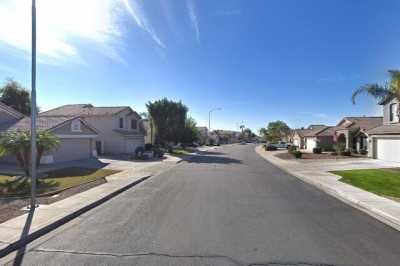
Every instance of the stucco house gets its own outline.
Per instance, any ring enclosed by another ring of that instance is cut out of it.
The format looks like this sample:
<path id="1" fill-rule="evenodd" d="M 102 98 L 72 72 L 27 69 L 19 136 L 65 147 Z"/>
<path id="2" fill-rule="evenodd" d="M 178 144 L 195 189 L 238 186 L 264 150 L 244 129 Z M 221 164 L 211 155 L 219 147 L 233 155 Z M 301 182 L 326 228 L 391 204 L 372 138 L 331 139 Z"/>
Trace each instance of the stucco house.
<path id="1" fill-rule="evenodd" d="M 388 99 L 380 103 L 383 107 L 383 124 L 366 132 L 369 136 L 369 151 L 368 155 L 374 158 L 394 162 L 400 162 L 400 122 L 398 113 L 399 107 L 399 102 L 395 99 Z"/>
<path id="2" fill-rule="evenodd" d="M 348 150 L 364 153 L 368 153 L 368 143 L 369 135 L 368 131 L 372 129 L 383 125 L 383 117 L 344 117 L 337 125 L 335 128 L 334 138 L 335 136 L 335 142 L 339 143 L 343 143 Z"/>
<path id="3" fill-rule="evenodd" d="M 321 148 L 327 150 L 333 149 L 333 134 L 334 132 L 333 127 L 324 125 L 311 125 L 305 129 L 299 129 L 295 130 L 293 137 L 293 144 L 297 146 L 301 149 L 307 150 L 308 152 L 312 152 L 314 148 Z"/>
<path id="4" fill-rule="evenodd" d="M 48 131 L 56 135 L 60 140 L 60 144 L 57 150 L 42 156 L 41 163 L 45 163 L 62 162 L 76 160 L 87 159 L 96 156 L 95 145 L 94 141 L 98 134 L 98 130 L 91 125 L 81 116 L 43 116 L 39 115 L 37 119 L 37 126 L 38 130 Z M 0 102 L 0 134 L 9 131 L 21 131 L 30 130 L 30 118 L 25 116 L 12 108 Z M 15 163 L 15 158 L 12 156 L 0 157 L 0 162 L 7 163 Z"/>
<path id="5" fill-rule="evenodd" d="M 81 117 L 99 131 L 95 139 L 95 149 L 98 154 L 112 154 L 131 153 L 135 152 L 138 147 L 144 147 L 144 137 L 146 133 L 142 123 L 140 115 L 133 110 L 128 106 L 104 107 L 97 107 L 90 104 L 69 104 L 41 113 L 40 112 L 40 117 L 52 117 L 73 116 L 77 116 Z"/>
<path id="6" fill-rule="evenodd" d="M 326 150 L 331 150 L 333 147 L 333 127 L 324 125 L 311 125 L 305 129 L 295 129 L 293 136 L 293 145 L 297 146 L 301 149 L 311 152 L 314 150 L 312 149 L 319 147 Z"/>

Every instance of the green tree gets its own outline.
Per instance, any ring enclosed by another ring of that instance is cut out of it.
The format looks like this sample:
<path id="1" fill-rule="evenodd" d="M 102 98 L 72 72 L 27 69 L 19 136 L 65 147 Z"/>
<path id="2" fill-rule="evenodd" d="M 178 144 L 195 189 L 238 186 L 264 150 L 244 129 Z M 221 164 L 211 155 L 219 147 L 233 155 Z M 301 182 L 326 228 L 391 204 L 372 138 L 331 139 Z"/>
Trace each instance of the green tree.
<path id="1" fill-rule="evenodd" d="M 0 135 L 0 156 L 13 155 L 16 157 L 17 162 L 25 173 L 27 177 L 30 175 L 31 149 L 30 141 L 31 137 L 30 131 L 11 131 Z M 58 148 L 59 143 L 59 139 L 53 134 L 49 132 L 45 131 L 39 131 L 37 135 L 37 165 L 40 165 L 40 160 L 43 154 L 54 150 Z"/>
<path id="2" fill-rule="evenodd" d="M 7 105 L 24 114 L 29 116 L 31 112 L 31 106 L 30 93 L 20 84 L 16 81 L 12 79 L 8 79 L 4 85 L 0 89 L 0 101 Z"/>
<path id="3" fill-rule="evenodd" d="M 400 70 L 388 70 L 390 80 L 386 84 L 382 85 L 376 83 L 374 84 L 367 84 L 362 86 L 353 92 L 352 99 L 353 104 L 357 103 L 356 102 L 356 98 L 362 93 L 366 93 L 370 95 L 376 99 L 382 102 L 389 101 L 393 99 L 400 101 Z M 400 108 L 398 108 L 398 115 L 400 115 Z"/>
<path id="4" fill-rule="evenodd" d="M 165 98 L 152 102 L 148 102 L 146 106 L 151 117 L 154 125 L 154 129 L 156 137 L 156 143 L 164 145 L 167 145 L 171 143 L 178 143 L 182 138 L 183 131 L 184 132 L 188 109 L 181 101 L 177 102 L 172 101 Z"/>
<path id="5" fill-rule="evenodd" d="M 239 138 L 242 140 L 244 140 L 248 141 L 252 139 L 255 135 L 251 130 L 252 129 L 246 128 L 245 127 L 242 131 L 242 132 Z"/>
<path id="6" fill-rule="evenodd" d="M 260 136 L 264 139 L 267 140 L 268 136 L 268 130 L 265 128 L 261 128 L 259 131 Z"/>
<path id="7" fill-rule="evenodd" d="M 276 120 L 278 121 L 270 122 L 268 125 L 266 131 L 266 140 L 269 141 L 274 142 L 283 140 L 287 140 L 291 137 L 292 131 L 288 125 L 284 122 L 280 120 Z"/>
<path id="8" fill-rule="evenodd" d="M 141 112 L 140 115 L 142 119 L 147 119 L 149 124 L 150 136 L 150 140 L 151 144 L 154 144 L 153 140 L 154 140 L 155 135 L 154 131 L 154 127 L 153 120 L 148 112 Z"/>
<path id="9" fill-rule="evenodd" d="M 197 142 L 199 139 L 199 134 L 198 130 L 196 126 L 196 122 L 193 118 L 189 117 L 190 118 L 187 118 L 185 122 L 185 126 L 181 141 L 182 143 L 187 144 L 192 144 L 193 142 Z"/>

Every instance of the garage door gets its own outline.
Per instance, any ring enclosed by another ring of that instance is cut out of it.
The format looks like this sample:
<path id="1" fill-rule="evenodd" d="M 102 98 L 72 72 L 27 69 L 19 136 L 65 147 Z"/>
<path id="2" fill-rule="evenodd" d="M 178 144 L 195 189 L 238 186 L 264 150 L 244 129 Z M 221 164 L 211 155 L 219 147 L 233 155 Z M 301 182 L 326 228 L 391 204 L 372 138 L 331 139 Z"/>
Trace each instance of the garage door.
<path id="1" fill-rule="evenodd" d="M 313 138 L 308 138 L 306 139 L 307 145 L 307 150 L 309 151 L 313 151 L 313 150 L 316 146 L 316 140 Z"/>
<path id="2" fill-rule="evenodd" d="M 67 161 L 87 159 L 91 157 L 91 154 L 90 139 L 62 139 L 59 147 L 55 153 L 53 154 L 55 163 L 56 162 L 62 162 Z"/>
<path id="3" fill-rule="evenodd" d="M 376 158 L 382 160 L 394 162 L 400 162 L 400 139 L 377 139 L 376 142 Z"/>
<path id="4" fill-rule="evenodd" d="M 298 139 L 294 139 L 294 143 L 292 143 L 296 146 L 299 146 L 299 140 Z"/>
<path id="5" fill-rule="evenodd" d="M 132 138 L 131 139 L 127 139 L 125 140 L 126 144 L 126 152 L 129 153 L 133 153 L 135 152 L 137 147 L 142 147 L 144 146 L 144 142 L 143 138 L 138 139 Z"/>

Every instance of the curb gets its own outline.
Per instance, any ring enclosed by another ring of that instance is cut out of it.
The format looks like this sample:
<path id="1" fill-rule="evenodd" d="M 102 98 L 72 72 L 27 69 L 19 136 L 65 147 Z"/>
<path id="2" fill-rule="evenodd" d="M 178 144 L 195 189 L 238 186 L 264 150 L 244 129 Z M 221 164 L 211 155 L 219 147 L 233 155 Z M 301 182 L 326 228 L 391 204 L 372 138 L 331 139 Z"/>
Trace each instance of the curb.
<path id="1" fill-rule="evenodd" d="M 151 177 L 151 174 L 140 178 L 129 184 L 124 186 L 117 190 L 92 203 L 81 208 L 63 217 L 58 220 L 43 227 L 34 232 L 31 233 L 24 238 L 18 240 L 10 244 L 5 248 L 0 250 L 0 258 L 2 258 L 17 250 L 33 241 L 66 223 L 70 221 L 92 209 L 104 203 L 127 190 L 144 181 Z"/>
<path id="2" fill-rule="evenodd" d="M 371 207 L 367 205 L 348 196 L 343 195 L 340 191 L 330 188 L 318 182 L 315 182 L 308 178 L 307 178 L 300 174 L 293 172 L 278 164 L 272 160 L 268 160 L 267 158 L 262 155 L 256 147 L 255 150 L 257 154 L 258 154 L 267 161 L 287 173 L 299 179 L 303 182 L 311 185 L 334 197 L 339 200 L 363 212 L 385 224 L 389 226 L 398 231 L 400 231 L 400 220 L 380 210 Z"/>

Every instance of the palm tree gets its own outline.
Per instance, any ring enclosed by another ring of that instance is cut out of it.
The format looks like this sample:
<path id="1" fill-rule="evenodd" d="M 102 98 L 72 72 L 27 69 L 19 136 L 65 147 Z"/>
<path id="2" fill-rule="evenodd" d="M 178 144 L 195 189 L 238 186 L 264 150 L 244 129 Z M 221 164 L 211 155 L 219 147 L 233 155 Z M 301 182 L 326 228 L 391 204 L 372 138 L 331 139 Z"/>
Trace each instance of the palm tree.
<path id="1" fill-rule="evenodd" d="M 389 82 L 384 85 L 376 84 L 367 84 L 361 87 L 354 92 L 352 96 L 352 100 L 353 104 L 355 104 L 357 96 L 363 93 L 367 93 L 377 99 L 381 102 L 385 102 L 394 99 L 400 100 L 400 70 L 390 70 L 388 71 L 390 78 Z M 400 107 L 397 114 L 400 115 Z"/>
<path id="2" fill-rule="evenodd" d="M 15 156 L 18 163 L 25 173 L 27 178 L 30 174 L 30 163 L 31 159 L 30 148 L 30 131 L 10 131 L 0 136 L 0 156 L 13 155 Z M 50 151 L 57 149 L 59 143 L 59 139 L 53 134 L 49 132 L 45 131 L 40 131 L 37 135 L 37 164 L 40 165 L 40 160 L 43 154 Z"/>

